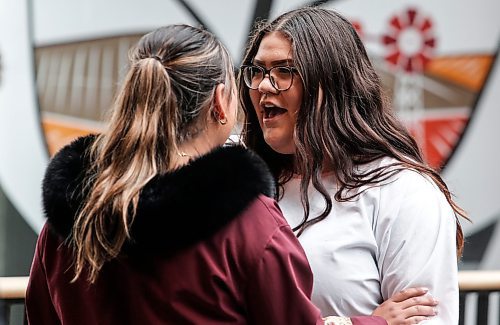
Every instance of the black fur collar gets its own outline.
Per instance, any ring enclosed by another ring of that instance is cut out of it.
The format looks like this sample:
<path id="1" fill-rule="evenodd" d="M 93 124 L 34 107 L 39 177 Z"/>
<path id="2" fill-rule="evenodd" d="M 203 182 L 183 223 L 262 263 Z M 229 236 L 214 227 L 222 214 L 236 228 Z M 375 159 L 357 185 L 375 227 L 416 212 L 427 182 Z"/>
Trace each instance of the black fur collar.
<path id="1" fill-rule="evenodd" d="M 132 239 L 126 246 L 171 253 L 211 235 L 241 213 L 260 193 L 274 197 L 274 181 L 265 163 L 255 154 L 240 146 L 218 148 L 174 172 L 157 176 L 148 183 L 141 193 L 136 218 L 131 230 Z M 63 238 L 68 238 L 76 214 L 85 196 L 82 192 L 82 180 L 90 163 L 86 151 L 96 136 L 86 136 L 78 139 L 58 152 L 48 166 L 43 183 L 43 201 L 45 214 L 52 229 Z"/>

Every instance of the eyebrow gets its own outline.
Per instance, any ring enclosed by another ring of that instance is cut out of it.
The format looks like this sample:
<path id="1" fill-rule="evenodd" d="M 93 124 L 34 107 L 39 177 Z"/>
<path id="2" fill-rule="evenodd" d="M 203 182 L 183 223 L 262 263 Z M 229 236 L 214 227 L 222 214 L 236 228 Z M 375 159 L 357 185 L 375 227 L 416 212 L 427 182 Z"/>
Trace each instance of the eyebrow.
<path id="1" fill-rule="evenodd" d="M 276 60 L 269 62 L 271 66 L 281 65 L 285 64 L 286 65 L 291 65 L 293 64 L 293 60 L 289 58 L 285 59 L 279 60 Z M 266 66 L 266 62 L 261 60 L 255 60 L 254 58 L 253 64 L 256 64 L 262 66 Z"/>

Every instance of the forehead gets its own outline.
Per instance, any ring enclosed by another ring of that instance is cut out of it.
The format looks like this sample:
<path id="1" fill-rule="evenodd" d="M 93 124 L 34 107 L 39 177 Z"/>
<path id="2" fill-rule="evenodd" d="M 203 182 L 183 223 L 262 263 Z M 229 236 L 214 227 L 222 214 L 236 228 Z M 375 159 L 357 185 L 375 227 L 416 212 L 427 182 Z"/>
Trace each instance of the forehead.
<path id="1" fill-rule="evenodd" d="M 292 49 L 292 43 L 283 33 L 279 32 L 271 32 L 263 37 L 253 61 L 260 63 L 271 64 L 275 62 L 286 60 L 293 60 Z"/>

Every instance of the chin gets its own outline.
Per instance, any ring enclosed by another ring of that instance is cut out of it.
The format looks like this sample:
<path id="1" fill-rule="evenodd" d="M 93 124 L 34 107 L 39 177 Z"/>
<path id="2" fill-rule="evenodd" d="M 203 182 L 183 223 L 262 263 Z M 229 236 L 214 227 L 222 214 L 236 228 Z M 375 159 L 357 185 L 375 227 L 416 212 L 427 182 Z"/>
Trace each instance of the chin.
<path id="1" fill-rule="evenodd" d="M 291 145 L 286 145 L 281 143 L 277 143 L 272 141 L 267 141 L 266 139 L 266 142 L 271 148 L 274 151 L 281 154 L 294 154 L 295 152 L 295 146 Z"/>
<path id="2" fill-rule="evenodd" d="M 296 151 L 291 149 L 285 150 L 278 150 L 273 148 L 273 150 L 281 154 L 288 155 L 294 154 L 295 152 Z"/>

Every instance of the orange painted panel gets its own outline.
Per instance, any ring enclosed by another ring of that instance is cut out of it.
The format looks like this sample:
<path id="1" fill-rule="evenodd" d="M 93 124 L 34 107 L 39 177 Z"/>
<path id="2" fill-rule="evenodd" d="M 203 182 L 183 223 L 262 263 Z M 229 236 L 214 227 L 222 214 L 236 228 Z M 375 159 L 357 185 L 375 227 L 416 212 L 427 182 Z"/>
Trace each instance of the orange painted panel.
<path id="1" fill-rule="evenodd" d="M 493 57 L 490 55 L 463 55 L 465 56 L 443 57 L 438 57 L 431 60 L 426 67 L 425 73 L 453 83 L 472 91 L 477 92 L 482 88 L 493 61 Z"/>
<path id="2" fill-rule="evenodd" d="M 50 156 L 52 156 L 61 148 L 75 139 L 81 136 L 87 135 L 93 133 L 101 132 L 102 130 L 96 127 L 90 127 L 83 124 L 85 123 L 66 122 L 53 118 L 43 118 L 42 124 L 46 139 L 49 151 Z"/>

